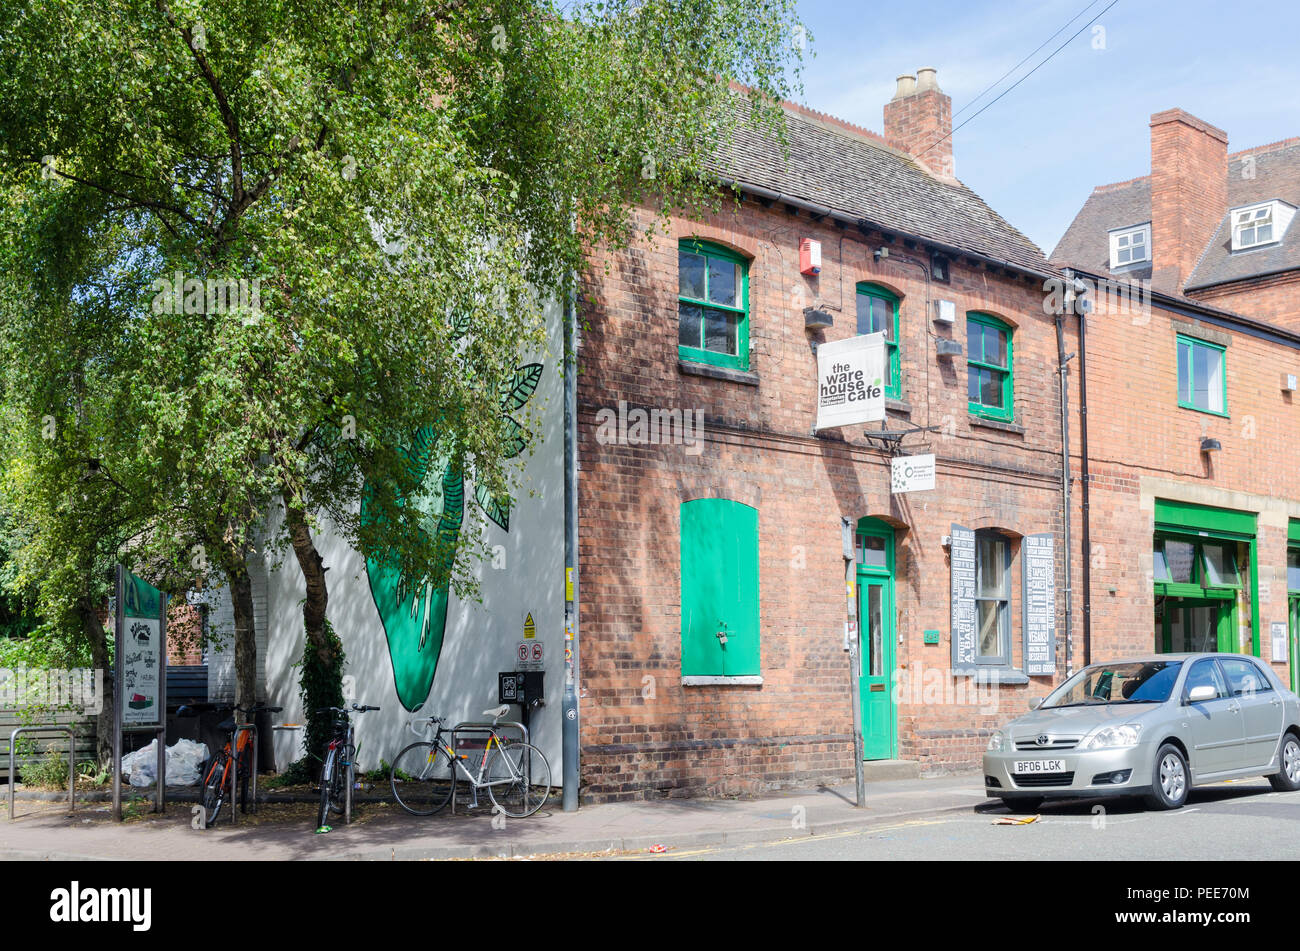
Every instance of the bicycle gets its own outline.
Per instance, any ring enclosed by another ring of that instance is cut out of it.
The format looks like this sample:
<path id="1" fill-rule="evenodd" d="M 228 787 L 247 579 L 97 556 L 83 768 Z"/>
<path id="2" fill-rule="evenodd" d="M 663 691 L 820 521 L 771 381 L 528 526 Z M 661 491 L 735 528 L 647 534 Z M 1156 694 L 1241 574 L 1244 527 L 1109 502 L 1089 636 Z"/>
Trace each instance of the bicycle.
<path id="1" fill-rule="evenodd" d="M 235 715 L 241 713 L 250 718 L 260 712 L 274 713 L 282 711 L 282 707 L 271 707 L 259 701 L 245 708 L 235 705 L 215 709 L 231 711 L 231 716 L 219 724 L 218 728 L 229 733 L 231 738 L 213 759 L 204 777 L 202 801 L 205 828 L 215 825 L 226 799 L 226 791 L 231 779 L 231 769 L 237 765 L 241 782 L 239 796 L 241 812 L 247 812 L 248 787 L 252 771 L 256 766 L 253 760 L 253 734 L 248 728 L 235 722 Z M 177 712 L 184 716 L 189 712 L 186 707 Z"/>
<path id="2" fill-rule="evenodd" d="M 397 803 L 410 814 L 422 816 L 433 815 L 446 806 L 454 794 L 458 768 L 474 791 L 485 787 L 492 804 L 509 818 L 523 818 L 533 815 L 544 805 L 550 795 L 551 777 L 549 765 L 543 753 L 527 742 L 504 740 L 495 728 L 497 721 L 509 710 L 505 705 L 483 712 L 494 720 L 475 776 L 465 765 L 466 755 L 457 753 L 443 738 L 445 718 L 435 716 L 423 717 L 408 723 L 408 729 L 420 736 L 415 724 L 424 721 L 426 730 L 437 727 L 433 739 L 412 743 L 398 753 L 390 769 L 390 786 Z"/>
<path id="3" fill-rule="evenodd" d="M 321 800 L 318 815 L 317 832 L 330 832 L 327 821 L 331 812 L 342 813 L 345 824 L 350 822 L 355 770 L 356 747 L 354 743 L 354 728 L 348 712 L 361 713 L 381 710 L 376 706 L 357 705 L 354 701 L 349 708 L 330 707 L 317 710 L 317 714 L 330 713 L 334 715 L 332 736 L 326 747 L 320 785 Z"/>

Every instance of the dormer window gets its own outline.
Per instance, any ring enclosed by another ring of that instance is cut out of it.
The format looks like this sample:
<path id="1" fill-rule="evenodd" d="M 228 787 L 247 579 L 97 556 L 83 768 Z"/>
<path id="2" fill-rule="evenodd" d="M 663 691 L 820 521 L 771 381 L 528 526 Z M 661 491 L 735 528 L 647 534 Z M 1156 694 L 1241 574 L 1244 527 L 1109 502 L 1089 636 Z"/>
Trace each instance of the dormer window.
<path id="1" fill-rule="evenodd" d="M 1296 209 L 1276 199 L 1268 202 L 1231 210 L 1232 234 L 1232 251 L 1240 251 L 1275 243 L 1281 240 Z"/>
<path id="2" fill-rule="evenodd" d="M 1150 223 L 1137 226 L 1114 230 L 1109 233 L 1110 241 L 1110 266 L 1112 270 L 1149 261 L 1151 257 L 1150 250 L 1151 229 Z"/>
<path id="3" fill-rule="evenodd" d="M 1234 251 L 1272 242 L 1274 229 L 1273 204 L 1268 204 L 1234 213 L 1234 224 L 1233 243 Z"/>

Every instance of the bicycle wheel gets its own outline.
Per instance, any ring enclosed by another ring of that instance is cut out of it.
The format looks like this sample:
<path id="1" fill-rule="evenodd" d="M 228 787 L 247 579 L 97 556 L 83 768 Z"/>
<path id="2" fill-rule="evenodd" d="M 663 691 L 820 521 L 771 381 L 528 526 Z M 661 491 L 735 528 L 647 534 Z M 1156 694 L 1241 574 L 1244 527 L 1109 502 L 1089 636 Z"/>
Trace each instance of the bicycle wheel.
<path id="1" fill-rule="evenodd" d="M 550 794 L 551 776 L 548 762 L 540 750 L 530 744 L 519 742 L 497 747 L 488 762 L 485 779 L 490 800 L 508 817 L 523 818 L 532 815 L 543 806 Z"/>
<path id="2" fill-rule="evenodd" d="M 224 752 L 219 754 L 217 759 L 213 762 L 204 778 L 202 801 L 205 828 L 215 825 L 224 801 L 227 776 L 227 757 Z"/>
<path id="3" fill-rule="evenodd" d="M 323 764 L 320 785 L 321 800 L 318 815 L 317 828 L 326 827 L 331 809 L 331 796 L 337 781 L 337 776 L 340 771 L 337 766 L 336 759 L 336 750 L 330 749 Z"/>
<path id="4" fill-rule="evenodd" d="M 330 795 L 330 808 L 336 814 L 342 816 L 345 811 L 345 801 L 351 782 L 352 748 L 341 745 L 336 753 Z"/>
<path id="5" fill-rule="evenodd" d="M 390 769 L 390 785 L 394 798 L 406 812 L 419 816 L 433 815 L 445 807 L 452 797 L 456 779 L 455 764 L 440 747 L 430 742 L 421 741 L 411 744 L 398 753 Z"/>

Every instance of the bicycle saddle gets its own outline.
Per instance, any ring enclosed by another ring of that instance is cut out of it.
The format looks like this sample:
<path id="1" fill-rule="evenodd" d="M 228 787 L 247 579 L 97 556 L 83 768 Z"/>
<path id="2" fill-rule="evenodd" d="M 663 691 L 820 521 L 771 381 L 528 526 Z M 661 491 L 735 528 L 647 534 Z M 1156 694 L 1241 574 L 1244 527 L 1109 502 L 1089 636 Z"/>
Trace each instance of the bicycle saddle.
<path id="1" fill-rule="evenodd" d="M 218 724 L 218 729 L 224 731 L 233 731 L 235 728 L 235 721 L 233 716 Z"/>
<path id="2" fill-rule="evenodd" d="M 483 711 L 483 716 L 490 717 L 497 719 L 505 715 L 509 712 L 509 705 L 503 704 L 497 707 Z"/>

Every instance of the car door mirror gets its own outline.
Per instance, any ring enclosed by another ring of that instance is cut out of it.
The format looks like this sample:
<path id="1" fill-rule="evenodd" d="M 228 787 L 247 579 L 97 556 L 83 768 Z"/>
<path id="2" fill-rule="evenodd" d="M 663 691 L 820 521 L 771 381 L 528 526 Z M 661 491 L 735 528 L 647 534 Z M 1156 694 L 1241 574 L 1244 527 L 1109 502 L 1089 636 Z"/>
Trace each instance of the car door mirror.
<path id="1" fill-rule="evenodd" d="M 1037 710 L 1041 705 L 1043 701 L 1043 698 L 1031 698 L 1028 702 L 1028 710 Z"/>
<path id="2" fill-rule="evenodd" d="M 1199 685 L 1191 689 L 1188 695 L 1188 703 L 1197 703 L 1215 699 L 1217 695 L 1217 689 L 1211 685 Z"/>

